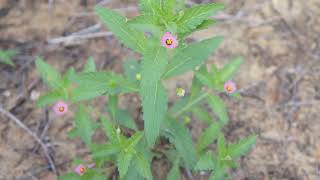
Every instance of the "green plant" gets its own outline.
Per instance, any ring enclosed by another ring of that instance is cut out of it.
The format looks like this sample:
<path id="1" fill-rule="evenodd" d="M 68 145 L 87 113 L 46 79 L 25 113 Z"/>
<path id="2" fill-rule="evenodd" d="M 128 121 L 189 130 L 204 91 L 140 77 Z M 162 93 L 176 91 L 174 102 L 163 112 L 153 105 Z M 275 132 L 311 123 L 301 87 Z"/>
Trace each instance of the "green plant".
<path id="1" fill-rule="evenodd" d="M 17 51 L 15 50 L 0 50 L 0 62 L 1 62 L 8 65 L 14 66 L 13 62 L 12 61 L 12 57 L 16 55 L 17 53 Z"/>
<path id="2" fill-rule="evenodd" d="M 93 58 L 89 59 L 82 72 L 76 72 L 71 68 L 64 75 L 60 75 L 56 70 L 39 58 L 35 61 L 37 68 L 42 78 L 52 90 L 38 100 L 38 104 L 42 106 L 55 104 L 54 109 L 57 115 L 62 115 L 68 112 L 68 105 L 72 104 L 77 107 L 74 128 L 68 135 L 72 138 L 80 138 L 87 146 L 91 152 L 93 165 L 87 166 L 80 160 L 76 160 L 77 167 L 75 172 L 59 177 L 60 180 L 81 179 L 106 179 L 116 168 L 120 179 L 152 179 L 151 164 L 155 156 L 166 157 L 172 164 L 172 168 L 166 177 L 170 180 L 179 179 L 181 167 L 194 171 L 211 171 L 210 179 L 223 179 L 228 176 L 226 172 L 229 167 L 236 167 L 236 160 L 247 152 L 256 141 L 254 134 L 234 144 L 227 144 L 221 130 L 230 120 L 224 102 L 218 95 L 224 92 L 238 98 L 235 85 L 231 80 L 242 62 L 242 58 L 236 58 L 219 70 L 214 64 L 209 72 L 205 65 L 205 60 L 216 50 L 223 40 L 221 36 L 214 37 L 198 42 L 186 43 L 185 39 L 190 33 L 206 28 L 216 22 L 208 18 L 217 11 L 224 8 L 223 4 L 215 3 L 195 6 L 190 8 L 186 8 L 173 0 L 161 1 L 140 0 L 141 15 L 129 20 L 115 11 L 98 6 L 94 9 L 103 22 L 119 41 L 142 56 L 141 60 L 128 59 L 124 64 L 125 75 L 117 74 L 107 71 L 97 71 Z M 144 129 L 138 128 L 135 121 L 127 111 L 118 107 L 118 100 L 119 94 L 136 93 L 141 97 L 143 112 Z M 194 75 L 190 91 L 179 88 L 176 92 L 180 99 L 168 108 L 168 94 L 163 85 L 167 79 L 183 74 L 188 71 L 193 71 Z M 100 111 L 100 121 L 96 122 L 91 119 L 94 109 L 88 105 L 87 101 L 101 96 L 107 96 L 106 114 Z M 190 121 L 191 116 L 209 125 L 198 138 L 195 147 L 190 132 L 186 126 Z M 104 144 L 93 143 L 92 136 L 99 129 L 103 129 L 107 137 Z M 158 143 L 161 138 L 168 145 L 164 146 Z M 208 105 L 212 113 L 203 109 L 204 105 Z M 214 144 L 215 152 L 211 151 L 208 146 Z"/>

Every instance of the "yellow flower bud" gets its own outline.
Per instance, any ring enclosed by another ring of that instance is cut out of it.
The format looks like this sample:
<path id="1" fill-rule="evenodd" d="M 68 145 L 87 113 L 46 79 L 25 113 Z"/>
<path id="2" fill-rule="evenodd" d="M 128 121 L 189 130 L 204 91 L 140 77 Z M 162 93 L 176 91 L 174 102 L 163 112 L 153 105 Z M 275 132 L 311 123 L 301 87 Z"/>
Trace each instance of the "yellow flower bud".
<path id="1" fill-rule="evenodd" d="M 185 95 L 185 90 L 182 88 L 177 88 L 176 91 L 177 96 L 182 97 Z"/>
<path id="2" fill-rule="evenodd" d="M 141 80 L 141 74 L 139 73 L 137 73 L 135 78 L 137 79 L 135 80 L 139 80 L 137 81 Z"/>

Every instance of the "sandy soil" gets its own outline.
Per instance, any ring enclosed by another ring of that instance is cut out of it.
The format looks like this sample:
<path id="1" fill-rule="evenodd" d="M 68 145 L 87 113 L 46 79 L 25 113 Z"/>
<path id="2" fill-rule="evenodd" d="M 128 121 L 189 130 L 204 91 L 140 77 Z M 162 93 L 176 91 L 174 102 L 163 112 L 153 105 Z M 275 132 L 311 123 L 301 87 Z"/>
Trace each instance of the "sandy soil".
<path id="1" fill-rule="evenodd" d="M 216 35 L 225 35 L 225 41 L 216 53 L 210 57 L 208 64 L 215 63 L 221 66 L 234 56 L 242 55 L 246 60 L 235 80 L 239 84 L 243 99 L 240 101 L 225 97 L 232 121 L 224 130 L 230 142 L 254 132 L 259 136 L 256 146 L 249 155 L 241 159 L 239 168 L 231 171 L 233 179 L 263 180 L 268 179 L 302 179 L 313 180 L 320 179 L 320 105 L 320 0 L 219 0 L 225 3 L 227 8 L 223 13 L 216 16 L 220 21 L 217 25 L 192 35 L 192 39 L 202 39 Z M 13 68 L 0 64 L 0 105 L 18 118 L 40 137 L 42 133 L 43 140 L 49 148 L 51 156 L 55 163 L 59 175 L 71 170 L 71 162 L 74 157 L 88 157 L 88 152 L 80 141 L 67 139 L 66 133 L 72 128 L 72 114 L 59 119 L 53 117 L 50 111 L 36 107 L 35 100 L 39 95 L 45 93 L 47 88 L 39 79 L 34 67 L 34 57 L 39 56 L 43 57 L 62 72 L 72 65 L 79 70 L 90 55 L 94 58 L 100 70 L 105 69 L 122 73 L 121 65 L 125 58 L 136 55 L 123 47 L 112 37 L 97 37 L 75 42 L 65 41 L 61 44 L 55 44 L 53 39 L 69 35 L 97 24 L 97 20 L 92 14 L 92 8 L 96 2 L 92 0 L 71 1 L 55 0 L 50 4 L 44 0 L 22 0 L 18 1 L 0 0 L 0 49 L 16 48 L 21 53 L 13 59 L 17 67 Z M 22 129 L 4 116 L 0 116 L 0 180 L 56 179 L 56 175 L 50 169 L 42 150 L 38 148 L 37 143 Z M 136 1 L 114 1 L 105 6 L 116 8 L 130 16 L 137 15 Z M 191 73 L 168 82 L 168 88 L 171 93 L 178 86 L 190 86 Z M 128 108 L 136 116 L 141 108 L 136 107 L 137 96 L 125 96 L 120 99 L 123 106 Z M 156 179 L 164 179 L 169 164 L 159 159 L 153 166 Z M 192 119 L 191 128 L 193 136 L 197 138 L 204 125 Z M 105 99 L 93 103 L 102 110 Z M 195 179 L 208 179 L 206 174 L 195 174 Z M 97 27 L 96 32 L 108 31 L 107 29 Z M 182 170 L 183 178 L 186 178 Z"/>

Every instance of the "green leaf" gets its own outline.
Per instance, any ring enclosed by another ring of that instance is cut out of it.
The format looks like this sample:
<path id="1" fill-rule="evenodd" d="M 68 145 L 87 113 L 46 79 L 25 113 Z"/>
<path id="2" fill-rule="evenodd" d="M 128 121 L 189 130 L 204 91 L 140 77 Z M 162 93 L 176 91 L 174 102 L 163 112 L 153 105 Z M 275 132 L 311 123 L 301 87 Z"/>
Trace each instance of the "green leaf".
<path id="1" fill-rule="evenodd" d="M 139 8 L 142 14 L 157 14 L 155 13 L 159 10 L 154 6 L 154 0 L 139 0 Z"/>
<path id="2" fill-rule="evenodd" d="M 205 4 L 191 7 L 191 8 L 185 10 L 183 15 L 182 17 L 178 19 L 176 23 L 178 24 L 180 34 L 181 33 L 185 33 L 191 31 L 195 29 L 205 20 L 206 20 L 212 15 L 216 12 L 220 10 L 224 9 L 224 5 L 219 3 L 212 3 L 210 4 Z"/>
<path id="3" fill-rule="evenodd" d="M 68 173 L 62 176 L 60 176 L 56 179 L 59 180 L 81 180 L 81 176 L 80 176 L 75 173 Z"/>
<path id="4" fill-rule="evenodd" d="M 185 96 L 182 98 L 177 100 L 173 105 L 170 110 L 170 113 L 175 114 L 173 113 L 177 112 L 182 109 L 187 105 L 185 104 L 188 104 L 190 98 L 189 96 Z"/>
<path id="5" fill-rule="evenodd" d="M 88 145 L 90 145 L 92 142 L 91 138 L 94 133 L 95 133 L 95 129 L 99 128 L 98 127 L 98 125 L 90 120 L 90 118 L 88 110 L 85 106 L 81 105 L 80 105 L 77 112 L 76 113 L 75 121 L 75 125 L 73 133 L 70 134 L 74 137 L 76 136 L 79 137 Z"/>
<path id="6" fill-rule="evenodd" d="M 59 100 L 64 99 L 64 98 L 63 94 L 59 91 L 52 91 L 40 97 L 37 101 L 37 105 L 41 107 L 48 105 L 50 105 L 58 101 Z"/>
<path id="7" fill-rule="evenodd" d="M 137 60 L 131 59 L 129 59 L 125 61 L 123 65 L 124 70 L 127 78 L 131 79 L 132 80 L 136 80 L 136 74 L 140 72 L 141 68 L 140 69 L 140 65 Z"/>
<path id="8" fill-rule="evenodd" d="M 142 32 L 149 32 L 153 34 L 154 36 L 159 37 L 160 37 L 161 33 L 161 28 L 155 25 L 151 24 L 140 24 L 136 23 L 136 24 L 131 23 L 129 26 L 134 29 Z"/>
<path id="9" fill-rule="evenodd" d="M 226 179 L 224 178 L 226 175 L 226 169 L 221 167 L 217 167 L 219 168 L 215 168 L 213 172 L 211 174 L 209 178 L 209 180 L 222 180 Z"/>
<path id="10" fill-rule="evenodd" d="M 118 95 L 109 95 L 108 98 L 108 103 L 107 107 L 108 111 L 110 114 L 112 118 L 112 120 L 113 120 L 117 119 L 116 114 L 117 114 L 118 104 Z"/>
<path id="11" fill-rule="evenodd" d="M 213 121 L 208 112 L 199 107 L 194 107 L 192 110 L 193 115 L 199 120 L 200 120 L 208 124 L 212 124 Z"/>
<path id="12" fill-rule="evenodd" d="M 179 109 L 177 108 L 173 114 L 173 117 L 176 118 L 188 111 L 193 109 L 192 108 L 194 107 L 200 103 L 208 97 L 208 92 L 203 92 L 205 93 L 200 94 L 196 97 L 193 97 L 195 98 L 191 100 L 183 106 L 178 106 L 181 108 Z"/>
<path id="13" fill-rule="evenodd" d="M 170 22 L 166 24 L 166 27 L 167 31 L 171 32 L 172 34 L 176 34 L 177 32 L 177 28 L 178 28 L 176 23 L 174 22 Z"/>
<path id="14" fill-rule="evenodd" d="M 190 70 L 203 63 L 215 49 L 217 49 L 219 45 L 223 40 L 223 37 L 219 36 L 212 38 L 195 43 L 194 43 L 184 48 L 179 50 L 167 66 L 165 74 L 163 76 L 164 78 L 168 78 L 174 76 L 182 74 Z"/>
<path id="15" fill-rule="evenodd" d="M 109 112 L 111 116 L 113 121 L 127 128 L 134 129 L 132 130 L 137 130 L 137 128 L 136 124 L 134 120 L 131 116 L 128 111 L 120 109 L 118 106 L 118 100 L 117 95 L 109 95 L 109 105 L 107 106 L 108 112 Z"/>
<path id="16" fill-rule="evenodd" d="M 192 81 L 192 83 L 190 95 L 190 100 L 192 100 L 196 97 L 201 93 L 202 84 L 201 83 L 195 76 L 195 74 Z"/>
<path id="17" fill-rule="evenodd" d="M 219 72 L 220 82 L 225 82 L 231 79 L 239 68 L 242 63 L 243 63 L 243 59 L 239 57 L 234 59 L 233 60 L 222 68 Z"/>
<path id="18" fill-rule="evenodd" d="M 218 139 L 217 147 L 218 151 L 218 155 L 219 159 L 225 158 L 226 157 L 228 152 L 227 151 L 226 143 L 225 142 L 225 138 L 223 134 L 221 133 L 220 132 Z"/>
<path id="19" fill-rule="evenodd" d="M 86 62 L 85 66 L 83 70 L 83 73 L 94 72 L 96 72 L 96 66 L 93 58 L 91 57 L 87 60 L 87 64 Z"/>
<path id="20" fill-rule="evenodd" d="M 256 135 L 252 135 L 248 137 L 239 141 L 239 142 L 228 147 L 228 152 L 230 156 L 234 159 L 236 159 L 248 152 L 252 146 L 256 143 L 256 139 L 257 139 Z"/>
<path id="21" fill-rule="evenodd" d="M 119 75 L 113 74 L 109 72 L 93 72 L 89 73 L 84 73 L 80 74 L 75 78 L 75 82 L 76 82 L 78 86 L 73 90 L 71 99 L 75 102 L 78 101 L 94 98 L 102 95 L 105 93 L 115 94 L 116 93 L 122 93 L 133 92 L 138 91 L 136 84 L 126 79 Z"/>
<path id="22" fill-rule="evenodd" d="M 154 15 L 148 14 L 143 14 L 138 16 L 137 16 L 131 19 L 127 22 L 129 25 L 134 24 L 155 24 L 155 25 L 157 24 L 156 21 L 157 20 Z"/>
<path id="23" fill-rule="evenodd" d="M 196 162 L 196 152 L 194 148 L 192 138 L 189 131 L 188 130 L 185 126 L 178 122 L 174 119 L 168 117 L 165 121 L 163 131 L 164 129 L 165 136 L 169 138 L 170 142 L 174 144 L 177 150 L 184 161 L 187 167 L 191 169 L 195 164 Z"/>
<path id="24" fill-rule="evenodd" d="M 229 120 L 229 117 L 226 108 L 222 99 L 217 96 L 211 95 L 210 95 L 208 99 L 208 103 L 214 113 L 218 116 L 220 121 L 222 124 L 226 124 Z"/>
<path id="25" fill-rule="evenodd" d="M 143 14 L 159 15 L 160 13 L 162 16 L 162 18 L 169 19 L 173 14 L 173 9 L 175 2 L 175 0 L 139 0 L 139 4 L 140 10 L 142 13 Z"/>
<path id="26" fill-rule="evenodd" d="M 133 149 L 139 142 L 143 136 L 143 133 L 141 132 L 137 132 L 131 137 L 130 137 L 125 145 L 125 148 L 129 149 Z"/>
<path id="27" fill-rule="evenodd" d="M 133 154 L 129 152 L 130 153 L 121 152 L 118 156 L 117 160 L 117 164 L 120 176 L 121 179 L 125 177 L 128 171 L 128 169 L 130 165 L 131 161 L 133 157 Z"/>
<path id="28" fill-rule="evenodd" d="M 132 158 L 132 154 L 126 153 L 120 153 L 118 157 L 117 164 L 120 176 L 120 178 L 124 178 L 128 171 L 128 169 L 130 165 Z"/>
<path id="29" fill-rule="evenodd" d="M 121 147 L 118 144 L 114 143 L 107 143 L 109 144 L 97 145 L 91 145 L 91 149 L 93 158 L 97 159 L 98 158 L 104 158 L 105 161 L 106 159 L 106 158 L 115 156 L 117 154 L 121 151 Z"/>
<path id="30" fill-rule="evenodd" d="M 63 85 L 60 74 L 51 66 L 43 61 L 41 58 L 37 58 L 35 62 L 37 70 L 39 73 L 41 77 L 49 86 L 55 90 L 64 88 L 63 87 Z"/>
<path id="31" fill-rule="evenodd" d="M 209 87 L 210 88 L 214 88 L 214 84 L 211 78 L 209 73 L 206 71 L 204 72 L 196 72 L 195 77 L 196 75 L 196 79 L 198 79 L 201 83 L 202 84 Z"/>
<path id="32" fill-rule="evenodd" d="M 141 84 L 141 88 L 140 92 L 142 99 L 144 125 L 147 141 L 149 146 L 153 146 L 159 134 L 161 125 L 167 110 L 167 93 L 160 81 L 161 76 L 163 73 L 167 64 L 167 55 L 166 50 L 162 47 L 151 47 L 146 53 L 143 58 L 141 69 L 141 77 L 142 75 Z"/>
<path id="33" fill-rule="evenodd" d="M 130 129 L 137 130 L 137 128 L 136 124 L 134 120 L 131 116 L 128 111 L 120 109 L 116 109 L 116 115 L 115 122 L 116 122 L 121 125 L 125 127 Z"/>
<path id="34" fill-rule="evenodd" d="M 120 41 L 121 42 L 131 49 L 141 53 L 144 51 L 145 47 L 146 40 L 144 34 L 141 32 L 134 30 L 127 25 L 127 19 L 123 16 L 116 12 L 100 6 L 95 6 L 95 11 L 102 21 L 112 32 Z"/>
<path id="35" fill-rule="evenodd" d="M 144 177 L 149 180 L 154 179 L 152 178 L 151 165 L 151 159 L 147 157 L 145 153 L 144 154 L 140 153 L 137 153 L 134 160 L 135 164 L 135 166 L 137 169 L 139 173 L 140 174 Z"/>
<path id="36" fill-rule="evenodd" d="M 162 8 L 165 14 L 166 12 L 168 15 L 172 15 L 173 14 L 174 6 L 176 2 L 176 0 L 161 0 L 163 4 L 163 8 Z"/>
<path id="37" fill-rule="evenodd" d="M 116 129 L 115 127 L 107 117 L 103 116 L 101 118 L 101 122 L 103 126 L 104 131 L 107 136 L 111 142 L 115 142 L 117 139 L 117 134 Z"/>
<path id="38" fill-rule="evenodd" d="M 217 123 L 213 123 L 207 128 L 205 130 L 200 136 L 198 140 L 198 143 L 196 147 L 198 153 L 204 150 L 210 144 L 215 140 L 217 139 L 220 131 L 220 125 Z"/>
<path id="39" fill-rule="evenodd" d="M 181 33 L 180 37 L 185 37 L 189 35 L 193 32 L 195 31 L 202 30 L 209 28 L 210 26 L 215 24 L 216 22 L 215 20 L 209 19 L 207 20 L 205 20 L 199 25 L 194 29 L 192 30 L 190 30 L 184 33 Z"/>
<path id="40" fill-rule="evenodd" d="M 126 180 L 145 180 L 145 179 L 144 177 L 140 175 L 139 171 L 138 171 L 136 167 L 135 169 L 135 165 L 131 163 L 130 167 L 129 168 L 127 173 Z"/>
<path id="41" fill-rule="evenodd" d="M 68 69 L 68 71 L 64 74 L 62 79 L 63 79 L 64 88 L 65 86 L 66 88 L 70 86 L 72 83 L 76 75 L 76 73 L 73 67 L 72 67 Z"/>
<path id="42" fill-rule="evenodd" d="M 135 150 L 136 152 L 133 160 L 131 165 L 137 169 L 137 170 L 141 176 L 145 177 L 147 180 L 151 180 L 153 179 L 152 175 L 151 168 L 152 155 L 148 148 L 147 143 L 145 137 L 144 138 L 140 140 L 138 144 L 135 146 Z"/>
<path id="43" fill-rule="evenodd" d="M 167 180 L 179 180 L 180 178 L 180 170 L 179 168 L 180 158 L 177 158 L 174 162 L 172 167 L 167 176 Z"/>
<path id="44" fill-rule="evenodd" d="M 166 90 L 164 88 L 160 82 L 159 81 L 156 85 L 142 86 L 145 89 L 142 94 L 143 94 L 143 102 L 142 100 L 143 110 L 144 114 L 143 115 L 145 127 L 145 130 L 147 137 L 148 144 L 150 147 L 154 145 L 160 131 L 160 127 L 164 118 L 165 114 L 167 110 L 167 103 L 168 99 Z"/>
<path id="45" fill-rule="evenodd" d="M 204 20 L 201 24 L 197 26 L 196 30 L 201 30 L 206 29 L 210 26 L 216 23 L 216 21 L 211 19 L 207 19 L 209 20 Z"/>
<path id="46" fill-rule="evenodd" d="M 14 50 L 4 50 L 6 51 L 0 50 L 0 62 L 1 62 L 8 65 L 14 66 L 14 63 L 12 61 L 13 56 L 15 56 L 18 52 L 19 51 L 12 49 Z"/>
<path id="47" fill-rule="evenodd" d="M 198 171 L 204 171 L 213 170 L 214 166 L 213 156 L 211 151 L 209 151 L 200 155 L 200 158 L 196 165 L 194 169 Z"/>

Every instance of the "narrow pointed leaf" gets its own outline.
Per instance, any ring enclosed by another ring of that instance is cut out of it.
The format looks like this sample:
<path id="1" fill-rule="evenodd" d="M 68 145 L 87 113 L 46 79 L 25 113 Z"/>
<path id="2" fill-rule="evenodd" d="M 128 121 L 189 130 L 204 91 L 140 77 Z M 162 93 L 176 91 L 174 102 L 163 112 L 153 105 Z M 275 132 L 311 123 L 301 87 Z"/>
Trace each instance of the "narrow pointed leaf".
<path id="1" fill-rule="evenodd" d="M 167 180 L 179 180 L 180 178 L 180 170 L 179 168 L 180 158 L 177 158 L 174 162 L 172 167 L 169 172 L 167 176 Z"/>
<path id="2" fill-rule="evenodd" d="M 200 107 L 194 107 L 192 110 L 193 116 L 194 116 L 199 120 L 208 124 L 212 124 L 213 123 L 213 119 L 207 111 Z"/>
<path id="3" fill-rule="evenodd" d="M 132 159 L 133 158 L 133 154 L 131 153 L 126 153 L 122 152 L 118 155 L 117 164 L 121 180 L 122 179 L 123 179 L 127 173 Z"/>
<path id="4" fill-rule="evenodd" d="M 1 62 L 8 65 L 14 66 L 14 63 L 12 61 L 13 56 L 15 56 L 18 52 L 19 51 L 12 49 L 14 50 L 0 50 L 0 62 Z"/>
<path id="5" fill-rule="evenodd" d="M 39 73 L 43 81 L 47 83 L 50 87 L 56 90 L 59 89 L 63 88 L 63 86 L 62 82 L 61 77 L 58 71 L 56 70 L 50 65 L 45 62 L 40 58 L 37 58 L 35 62 L 37 70 Z"/>
<path id="6" fill-rule="evenodd" d="M 116 128 L 115 127 L 107 117 L 103 116 L 102 118 L 101 116 L 101 122 L 103 126 L 104 131 L 107 136 L 109 139 L 109 140 L 113 142 L 117 140 Z"/>
<path id="7" fill-rule="evenodd" d="M 170 142 L 174 144 L 180 156 L 181 156 L 187 167 L 191 169 L 195 164 L 196 162 L 196 153 L 190 133 L 186 127 L 174 119 L 170 118 L 167 118 L 165 122 L 164 131 L 164 135 L 168 137 L 170 141 Z"/>
<path id="8" fill-rule="evenodd" d="M 239 142 L 228 147 L 228 151 L 230 156 L 235 159 L 239 158 L 242 154 L 243 155 L 249 151 L 252 146 L 256 143 L 256 139 L 257 139 L 256 135 L 252 135 L 248 137 L 246 137 L 246 138 L 239 141 Z"/>
<path id="9" fill-rule="evenodd" d="M 209 56 L 209 55 L 215 51 L 223 40 L 223 37 L 218 36 L 213 38 L 194 43 L 178 51 L 168 65 L 165 73 L 162 77 L 167 78 L 174 76 L 182 74 L 193 69 L 197 66 L 203 63 Z"/>
<path id="10" fill-rule="evenodd" d="M 199 160 L 196 165 L 194 169 L 198 171 L 204 171 L 213 170 L 214 166 L 214 164 L 212 152 L 208 151 L 208 152 L 201 154 Z"/>
<path id="11" fill-rule="evenodd" d="M 151 47 L 146 53 L 143 58 L 141 69 L 141 74 L 142 78 L 141 83 L 141 88 L 140 92 L 142 99 L 144 125 L 147 140 L 149 146 L 153 146 L 159 134 L 161 125 L 167 110 L 167 103 L 168 99 L 166 90 L 165 90 L 160 81 L 161 76 L 163 73 L 167 64 L 167 55 L 166 50 L 162 47 Z"/>
<path id="12" fill-rule="evenodd" d="M 224 5 L 219 3 L 213 3 L 209 4 L 205 4 L 191 7 L 192 8 L 187 9 L 184 11 L 184 15 L 180 18 L 178 19 L 177 23 L 180 28 L 179 30 L 181 34 L 182 33 L 188 32 L 191 30 L 193 30 L 205 20 L 207 19 L 216 12 L 220 10 L 224 9 Z"/>
<path id="13" fill-rule="evenodd" d="M 144 51 L 146 41 L 145 37 L 143 33 L 132 29 L 127 25 L 127 19 L 123 16 L 116 12 L 100 6 L 94 7 L 97 14 L 101 19 L 102 21 L 112 32 L 120 41 L 128 47 L 140 53 Z"/>
<path id="14" fill-rule="evenodd" d="M 71 99 L 76 102 L 77 101 L 79 101 L 94 98 L 98 96 L 100 96 L 106 93 L 114 94 L 115 93 L 121 93 L 134 92 L 138 90 L 135 83 L 124 78 L 120 75 L 113 74 L 109 72 L 92 72 L 90 73 L 83 73 L 79 75 L 76 76 L 75 81 L 77 83 L 77 87 L 72 91 L 72 95 Z"/>
<path id="15" fill-rule="evenodd" d="M 53 104 L 59 100 L 64 99 L 64 98 L 63 94 L 59 91 L 55 90 L 57 91 L 52 91 L 40 97 L 37 101 L 37 105 L 41 107 L 48 105 L 49 105 Z"/>
<path id="16" fill-rule="evenodd" d="M 92 136 L 97 128 L 98 127 L 96 123 L 92 122 L 85 106 L 82 105 L 81 104 L 76 113 L 75 122 L 75 130 L 73 134 L 74 136 L 79 137 L 88 145 L 90 145 L 92 142 Z"/>
<path id="17" fill-rule="evenodd" d="M 219 119 L 222 124 L 226 124 L 229 120 L 229 117 L 224 103 L 222 99 L 217 96 L 212 95 L 207 99 L 208 101 L 208 103 L 212 110 L 216 115 Z"/>
<path id="18" fill-rule="evenodd" d="M 110 157 L 114 156 L 118 153 L 120 152 L 121 148 L 119 145 L 113 143 L 109 143 L 109 144 L 98 145 L 94 147 L 91 148 L 92 153 L 93 151 L 92 157 L 98 159 L 96 158 L 101 158 L 106 159 Z"/>
<path id="19" fill-rule="evenodd" d="M 93 58 L 91 56 L 87 61 L 87 63 L 86 63 L 83 71 L 84 73 L 87 72 L 96 72 L 96 66 Z"/>
<path id="20" fill-rule="evenodd" d="M 239 68 L 242 63 L 243 63 L 243 59 L 239 57 L 234 59 L 233 60 L 222 68 L 219 73 L 220 80 L 221 82 L 225 82 L 231 79 L 232 79 L 232 78 Z"/>
<path id="21" fill-rule="evenodd" d="M 207 128 L 205 130 L 200 136 L 198 140 L 197 149 L 198 152 L 200 152 L 204 150 L 206 147 L 217 139 L 220 132 L 220 125 L 217 123 L 213 123 Z"/>

